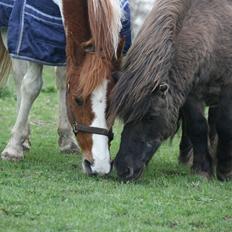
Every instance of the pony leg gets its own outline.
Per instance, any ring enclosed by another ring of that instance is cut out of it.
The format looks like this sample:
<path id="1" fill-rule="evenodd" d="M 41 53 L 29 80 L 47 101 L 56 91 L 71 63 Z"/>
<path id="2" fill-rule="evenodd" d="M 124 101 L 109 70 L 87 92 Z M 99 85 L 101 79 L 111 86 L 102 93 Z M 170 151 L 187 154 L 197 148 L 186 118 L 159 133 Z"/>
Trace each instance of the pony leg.
<path id="1" fill-rule="evenodd" d="M 58 131 L 59 139 L 58 143 L 60 148 L 60 151 L 64 153 L 79 153 L 80 151 L 79 147 L 76 142 L 76 140 L 74 137 L 71 126 L 68 119 L 66 105 L 66 69 L 63 67 L 57 67 L 56 70 L 56 77 L 57 77 L 56 81 L 59 97 L 59 118 Z"/>
<path id="2" fill-rule="evenodd" d="M 216 127 L 216 122 L 218 107 L 211 107 L 209 108 L 208 117 L 209 133 L 209 139 L 210 143 L 211 153 L 213 157 L 214 161 L 216 161 L 216 150 L 218 142 L 218 139 Z"/>
<path id="3" fill-rule="evenodd" d="M 31 107 L 34 101 L 39 94 L 42 86 L 42 70 L 43 66 L 36 63 L 30 62 L 28 67 L 27 72 L 22 81 L 21 92 L 21 101 L 17 119 L 12 131 L 12 135 L 9 142 L 4 150 L 1 155 L 2 159 L 9 160 L 19 160 L 23 158 L 23 147 L 22 145 L 26 138 L 28 134 L 27 127 L 28 118 Z"/>
<path id="4" fill-rule="evenodd" d="M 202 102 L 197 101 L 195 98 L 189 97 L 183 107 L 183 111 L 184 117 L 187 123 L 186 124 L 187 133 L 191 141 L 193 148 L 193 153 L 194 153 L 192 169 L 198 174 L 208 178 L 212 176 L 213 170 L 213 164 L 212 159 L 209 153 L 208 144 L 208 126 L 207 121 L 204 116 L 204 109 L 202 103 Z"/>
<path id="5" fill-rule="evenodd" d="M 16 87 L 17 105 L 17 115 L 19 112 L 21 101 L 21 88 L 23 79 L 27 71 L 28 63 L 28 62 L 16 59 L 12 59 L 12 65 L 14 74 L 13 75 L 15 82 Z M 30 135 L 30 126 L 28 122 L 26 124 L 25 130 L 27 134 L 25 141 L 23 143 L 23 148 L 25 151 L 30 150 L 31 144 L 29 137 Z"/>
<path id="6" fill-rule="evenodd" d="M 180 144 L 179 146 L 180 152 L 178 159 L 180 164 L 183 164 L 188 166 L 192 166 L 193 158 L 193 150 L 191 141 L 187 133 L 187 123 L 184 118 L 183 116 L 182 119 L 182 134 Z"/>
<path id="7" fill-rule="evenodd" d="M 232 99 L 232 85 L 226 87 L 222 90 L 222 94 L 219 105 L 217 115 L 216 123 L 216 127 L 218 135 L 217 157 L 217 168 L 216 170 L 218 179 L 223 181 L 228 180 L 232 180 Z"/>

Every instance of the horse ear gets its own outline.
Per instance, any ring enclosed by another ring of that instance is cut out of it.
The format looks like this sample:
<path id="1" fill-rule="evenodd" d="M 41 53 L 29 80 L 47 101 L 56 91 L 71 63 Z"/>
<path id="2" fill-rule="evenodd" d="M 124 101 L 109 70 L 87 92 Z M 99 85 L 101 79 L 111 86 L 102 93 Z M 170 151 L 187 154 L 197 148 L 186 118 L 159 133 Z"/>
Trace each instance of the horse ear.
<path id="1" fill-rule="evenodd" d="M 158 88 L 159 92 L 163 95 L 161 96 L 166 96 L 169 89 L 169 85 L 166 83 L 164 82 L 160 84 Z"/>
<path id="2" fill-rule="evenodd" d="M 113 60 L 113 65 L 115 70 L 120 70 L 121 65 L 123 56 L 123 51 L 125 43 L 125 40 L 122 38 L 121 38 L 118 45 L 117 52 L 117 53 Z"/>
<path id="3" fill-rule="evenodd" d="M 167 83 L 163 82 L 161 83 L 152 91 L 153 93 L 161 95 L 163 97 L 165 97 L 166 96 L 169 89 L 169 85 Z"/>
<path id="4" fill-rule="evenodd" d="M 117 50 L 117 59 L 120 59 L 121 62 L 121 58 L 123 54 L 123 50 L 125 45 L 125 39 L 124 38 L 120 38 L 119 44 Z"/>

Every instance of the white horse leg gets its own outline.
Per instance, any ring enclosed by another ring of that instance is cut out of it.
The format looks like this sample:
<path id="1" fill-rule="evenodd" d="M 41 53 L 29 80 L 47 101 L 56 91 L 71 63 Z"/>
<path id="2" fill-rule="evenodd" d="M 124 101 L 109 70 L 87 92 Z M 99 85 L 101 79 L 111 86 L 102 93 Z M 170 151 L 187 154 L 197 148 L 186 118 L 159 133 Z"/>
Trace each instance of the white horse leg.
<path id="1" fill-rule="evenodd" d="M 12 59 L 12 63 L 13 75 L 15 82 L 16 87 L 17 105 L 17 115 L 19 110 L 19 109 L 21 101 L 21 87 L 22 81 L 26 73 L 27 69 L 27 62 L 25 61 L 14 59 Z M 24 141 L 23 146 L 24 150 L 29 150 L 30 148 L 30 142 L 29 140 L 30 130 L 28 122 L 26 127 L 27 129 L 27 139 Z M 3 30 L 5 29 L 1 30 L 1 34 L 3 41 L 5 47 L 7 48 L 7 30 Z"/>
<path id="2" fill-rule="evenodd" d="M 19 160 L 23 158 L 23 147 L 22 145 L 26 138 L 28 134 L 27 127 L 28 118 L 31 107 L 34 101 L 39 94 L 42 86 L 42 70 L 43 66 L 29 61 L 29 64 L 26 75 L 22 81 L 21 90 L 21 102 L 16 122 L 14 127 L 12 131 L 12 135 L 9 142 L 4 150 L 1 155 L 2 159 L 11 160 Z"/>
<path id="3" fill-rule="evenodd" d="M 17 115 L 19 112 L 21 101 L 21 88 L 23 79 L 27 71 L 28 66 L 28 62 L 21 60 L 16 59 L 12 59 L 12 65 L 14 74 L 13 75 L 15 82 L 16 87 L 17 105 Z M 25 151 L 30 150 L 31 145 L 29 137 L 30 135 L 30 126 L 28 122 L 27 123 L 25 129 L 25 130 L 27 134 L 25 141 L 23 143 L 23 148 Z"/>
<path id="4" fill-rule="evenodd" d="M 72 129 L 67 116 L 66 101 L 66 79 L 65 77 L 66 73 L 66 69 L 63 67 L 57 67 L 56 70 L 56 77 L 57 77 L 56 81 L 59 97 L 59 120 L 58 129 L 59 139 L 58 144 L 59 142 L 60 151 L 64 153 L 79 153 L 79 147 L 77 144 L 73 134 Z"/>

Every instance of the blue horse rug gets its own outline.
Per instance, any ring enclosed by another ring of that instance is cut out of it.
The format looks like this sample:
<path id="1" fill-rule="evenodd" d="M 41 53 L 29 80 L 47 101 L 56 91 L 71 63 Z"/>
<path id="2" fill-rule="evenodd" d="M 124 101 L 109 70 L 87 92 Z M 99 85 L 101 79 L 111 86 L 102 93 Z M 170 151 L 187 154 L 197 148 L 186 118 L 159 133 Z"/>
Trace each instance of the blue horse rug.
<path id="1" fill-rule="evenodd" d="M 62 20 L 58 6 L 51 0 L 0 0 L 0 28 L 8 27 L 8 48 L 12 57 L 48 65 L 62 66 L 66 64 L 65 43 L 65 35 Z M 122 22 L 123 27 L 120 35 L 125 38 L 126 41 L 124 53 L 128 50 L 131 44 L 130 16 L 130 12 L 128 0 L 120 0 L 122 8 L 124 9 L 124 15 Z"/>
<path id="2" fill-rule="evenodd" d="M 122 21 L 122 25 L 121 36 L 125 38 L 125 45 L 123 53 L 126 54 L 126 53 L 129 49 L 131 45 L 132 40 L 131 35 L 131 19 L 130 8 L 128 0 L 120 0 L 121 2 L 121 8 L 123 9 L 124 13 L 123 17 L 121 21 Z"/>

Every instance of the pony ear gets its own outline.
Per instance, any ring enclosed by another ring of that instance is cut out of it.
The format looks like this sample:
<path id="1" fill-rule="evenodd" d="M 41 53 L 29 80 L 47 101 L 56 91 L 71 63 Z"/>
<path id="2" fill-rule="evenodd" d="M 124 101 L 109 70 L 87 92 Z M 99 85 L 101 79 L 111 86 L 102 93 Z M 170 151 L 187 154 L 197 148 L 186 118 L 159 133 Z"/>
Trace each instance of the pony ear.
<path id="1" fill-rule="evenodd" d="M 166 83 L 164 82 L 160 84 L 158 88 L 160 93 L 161 93 L 164 98 L 166 96 L 168 91 L 169 91 L 169 85 Z"/>
<path id="2" fill-rule="evenodd" d="M 153 90 L 153 93 L 157 93 L 161 95 L 163 97 L 165 97 L 166 96 L 168 91 L 169 91 L 169 85 L 167 83 L 163 82 L 161 83 L 160 83 L 158 87 Z"/>

